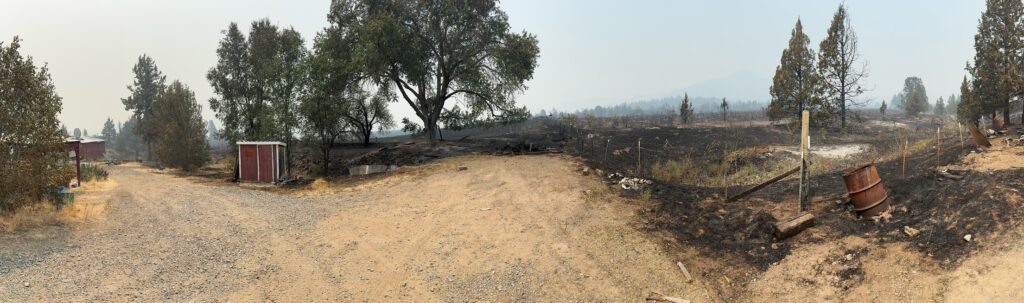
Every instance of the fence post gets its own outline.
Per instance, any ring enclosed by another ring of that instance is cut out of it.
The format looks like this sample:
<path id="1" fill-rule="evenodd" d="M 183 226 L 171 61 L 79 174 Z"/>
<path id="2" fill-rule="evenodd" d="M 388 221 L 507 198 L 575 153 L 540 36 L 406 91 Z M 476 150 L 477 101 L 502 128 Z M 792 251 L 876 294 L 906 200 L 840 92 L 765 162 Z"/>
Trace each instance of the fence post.
<path id="1" fill-rule="evenodd" d="M 937 128 L 937 132 L 936 151 L 936 168 L 940 166 L 939 162 L 941 157 L 941 126 Z"/>
<path id="2" fill-rule="evenodd" d="M 961 149 L 961 153 L 963 148 L 964 150 L 964 143 L 962 133 L 962 123 L 958 122 L 958 136 L 960 141 Z"/>
<path id="3" fill-rule="evenodd" d="M 809 177 L 808 179 L 809 171 L 808 161 L 809 153 L 809 111 L 805 110 L 802 112 L 801 127 L 801 142 L 800 149 L 801 153 L 799 195 L 799 211 L 802 212 L 808 209 L 807 205 L 809 202 L 806 196 L 810 191 Z"/>

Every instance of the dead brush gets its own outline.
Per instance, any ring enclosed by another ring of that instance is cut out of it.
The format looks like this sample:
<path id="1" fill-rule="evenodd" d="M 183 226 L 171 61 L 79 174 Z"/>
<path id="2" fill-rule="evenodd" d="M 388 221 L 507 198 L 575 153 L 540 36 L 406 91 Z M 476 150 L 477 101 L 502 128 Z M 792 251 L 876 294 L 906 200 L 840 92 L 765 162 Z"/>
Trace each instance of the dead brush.
<path id="1" fill-rule="evenodd" d="M 0 215 L 0 231 L 7 233 L 13 233 L 18 231 L 36 227 L 57 225 L 63 222 L 62 217 L 63 210 L 59 209 L 48 203 L 39 203 L 37 204 L 24 206 L 14 211 Z"/>

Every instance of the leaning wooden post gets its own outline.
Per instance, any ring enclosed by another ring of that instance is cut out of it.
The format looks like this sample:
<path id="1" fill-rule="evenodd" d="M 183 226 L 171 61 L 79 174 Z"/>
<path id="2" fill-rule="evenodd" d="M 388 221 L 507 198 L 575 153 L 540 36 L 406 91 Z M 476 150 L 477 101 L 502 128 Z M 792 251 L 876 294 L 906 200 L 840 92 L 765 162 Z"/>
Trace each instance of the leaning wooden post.
<path id="1" fill-rule="evenodd" d="M 802 112 L 801 131 L 801 141 L 800 150 L 801 154 L 800 173 L 799 196 L 799 211 L 802 212 L 807 210 L 806 200 L 807 200 L 805 196 L 810 190 L 808 179 L 809 167 L 808 168 L 809 145 L 809 111 L 805 110 Z"/>

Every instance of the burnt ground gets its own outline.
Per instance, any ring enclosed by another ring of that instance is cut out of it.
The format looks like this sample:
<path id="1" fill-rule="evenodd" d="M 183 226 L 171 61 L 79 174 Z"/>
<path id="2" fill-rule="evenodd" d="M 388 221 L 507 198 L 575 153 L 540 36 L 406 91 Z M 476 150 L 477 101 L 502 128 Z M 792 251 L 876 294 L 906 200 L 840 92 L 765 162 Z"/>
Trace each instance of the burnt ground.
<path id="1" fill-rule="evenodd" d="M 776 239 L 771 232 L 773 223 L 796 212 L 797 181 L 792 178 L 774 184 L 748 197 L 732 203 L 723 202 L 727 193 L 737 193 L 761 181 L 748 179 L 741 185 L 725 187 L 683 185 L 658 180 L 646 191 L 618 190 L 620 194 L 640 203 L 637 228 L 657 237 L 668 237 L 664 244 L 671 250 L 683 251 L 685 247 L 695 248 L 700 255 L 729 266 L 720 270 L 730 272 L 736 283 L 746 284 L 743 274 L 762 272 L 790 255 L 794 248 L 804 245 L 834 241 L 853 235 L 874 244 L 905 243 L 947 268 L 952 268 L 983 246 L 997 243 L 1004 233 L 1020 225 L 1024 216 L 1019 204 L 1006 196 L 1024 187 L 1024 169 L 992 173 L 955 172 L 965 178 L 956 181 L 940 178 L 933 170 L 936 166 L 959 162 L 962 156 L 974 150 L 969 139 L 964 149 L 954 135 L 944 135 L 941 157 L 936 160 L 934 147 L 924 148 L 908 155 L 905 178 L 901 160 L 882 161 L 881 155 L 893 153 L 898 139 L 917 141 L 935 137 L 935 125 L 927 121 L 900 121 L 911 126 L 904 129 L 853 127 L 847 131 L 813 130 L 813 144 L 822 145 L 855 143 L 871 145 L 871 156 L 857 160 L 863 163 L 875 163 L 888 193 L 891 211 L 885 220 L 858 219 L 846 198 L 842 174 L 854 164 L 815 175 L 811 180 L 815 198 L 811 211 L 816 215 L 816 224 L 812 229 L 787 239 Z M 335 149 L 330 178 L 344 177 L 347 165 L 372 164 L 415 166 L 446 157 L 474 154 L 512 155 L 551 152 L 564 152 L 577 156 L 586 166 L 603 171 L 603 175 L 615 172 L 631 177 L 654 178 L 650 167 L 659 162 L 686 157 L 703 164 L 733 161 L 731 167 L 772 162 L 770 158 L 726 158 L 729 151 L 773 145 L 796 146 L 797 138 L 790 127 L 769 125 L 721 127 L 646 127 L 640 128 L 582 127 L 562 120 L 534 119 L 514 130 L 479 130 L 467 135 L 446 135 L 447 140 L 433 145 L 422 139 L 394 138 L 365 147 L 354 145 L 340 145 Z M 840 274 L 843 290 L 856 286 L 865 274 L 859 266 L 848 266 Z M 300 161 L 312 176 L 319 164 L 314 156 L 299 154 Z M 731 282 L 714 282 L 723 297 L 730 298 Z M 692 173 L 699 178 L 712 178 L 714 174 L 698 166 Z M 920 234 L 913 238 L 903 232 L 905 226 L 919 230 Z M 868 252 L 851 250 L 852 264 Z M 636 141 L 641 145 L 640 170 L 637 172 Z M 983 240 L 965 241 L 964 235 Z"/>
<path id="2" fill-rule="evenodd" d="M 750 185 L 723 187 L 689 186 L 657 181 L 648 192 L 620 191 L 622 195 L 636 198 L 649 193 L 651 203 L 642 212 L 642 228 L 651 232 L 668 232 L 679 244 L 696 244 L 706 255 L 729 259 L 762 271 L 787 256 L 794 245 L 820 242 L 855 235 L 876 243 L 910 242 L 917 249 L 945 265 L 954 266 L 979 245 L 962 240 L 964 235 L 991 237 L 1020 224 L 1024 214 L 1013 202 L 1003 198 L 1007 190 L 1024 187 L 1024 171 L 993 173 L 961 172 L 965 179 L 956 181 L 939 178 L 934 172 L 936 163 L 934 147 L 908 155 L 906 177 L 902 176 L 902 162 L 895 160 L 875 163 L 888 193 L 892 212 L 888 220 L 866 220 L 857 217 L 846 199 L 841 169 L 817 175 L 811 180 L 816 198 L 812 210 L 816 217 L 816 229 L 824 232 L 802 234 L 786 240 L 776 239 L 771 232 L 773 223 L 780 219 L 780 213 L 795 213 L 796 181 L 791 178 L 772 185 L 740 201 L 724 203 L 724 194 L 741 192 Z M 472 154 L 512 155 L 549 152 L 567 152 L 579 156 L 584 163 L 607 173 L 618 172 L 628 176 L 652 177 L 649 169 L 653 164 L 682 155 L 706 163 L 721 162 L 728 151 L 766 145 L 794 145 L 797 137 L 787 126 L 754 126 L 686 128 L 664 127 L 590 129 L 574 127 L 563 121 L 542 118 L 514 131 L 475 131 L 470 135 L 447 135 L 452 139 L 435 144 L 405 138 L 377 143 L 368 147 L 341 145 L 334 151 L 332 176 L 343 176 L 348 165 L 377 164 L 405 166 L 422 164 L 441 158 Z M 908 122 L 910 128 L 901 130 L 856 128 L 844 132 L 815 130 L 812 134 L 816 144 L 866 143 L 871 145 L 875 154 L 890 153 L 896 136 L 913 141 L 934 137 L 933 127 L 928 121 Z M 939 165 L 953 163 L 972 150 L 970 142 L 963 150 L 955 137 L 945 136 Z M 634 153 L 637 139 L 641 145 L 641 171 L 637 174 Z M 920 236 L 910 237 L 903 233 L 904 225 L 920 230 Z M 734 161 L 772 161 L 768 159 L 730 159 Z M 707 171 L 696 171 L 700 176 L 711 177 Z M 747 163 L 734 163 L 737 167 Z"/>
<path id="3" fill-rule="evenodd" d="M 983 244 L 963 240 L 968 233 L 975 239 L 996 239 L 1005 232 L 1021 224 L 1024 213 L 1016 202 L 1006 198 L 1009 193 L 1024 188 L 1024 170 L 983 173 L 967 171 L 956 173 L 965 177 L 958 181 L 941 178 L 935 173 L 935 166 L 956 163 L 973 148 L 969 138 L 964 149 L 954 135 L 943 135 L 941 156 L 936 160 L 934 145 L 908 155 L 905 178 L 901 160 L 879 161 L 863 158 L 863 164 L 875 162 L 888 193 L 891 212 L 883 220 L 858 219 L 847 199 L 842 175 L 847 169 L 839 169 L 811 177 L 816 199 L 811 211 L 816 215 L 815 232 L 805 232 L 788 239 L 775 239 L 770 226 L 781 218 L 780 213 L 796 214 L 797 181 L 792 178 L 772 185 L 749 197 L 732 203 L 724 203 L 725 193 L 738 193 L 751 185 L 724 187 L 688 186 L 656 181 L 647 193 L 621 190 L 622 195 L 637 197 L 649 193 L 651 203 L 641 211 L 641 218 L 646 218 L 642 228 L 653 233 L 670 235 L 678 245 L 697 246 L 703 255 L 734 264 L 745 264 L 760 272 L 789 255 L 793 246 L 837 240 L 847 236 L 857 236 L 877 244 L 905 242 L 948 268 L 953 268 Z M 719 163 L 730 150 L 769 145 L 796 145 L 797 137 L 781 126 L 717 128 L 573 129 L 564 132 L 556 123 L 552 128 L 572 136 L 566 148 L 580 156 L 587 165 L 605 171 L 650 178 L 652 174 L 646 168 L 657 162 L 684 156 L 706 163 Z M 879 155 L 894 151 L 896 138 L 905 138 L 912 142 L 935 137 L 935 127 L 926 121 L 919 121 L 901 130 L 856 128 L 847 132 L 813 131 L 814 144 L 867 143 Z M 641 169 L 637 174 L 635 154 L 627 150 L 636 148 L 638 138 L 641 143 Z M 904 225 L 919 230 L 919 235 L 911 237 L 903 232 Z M 698 176 L 711 177 L 706 171 L 693 171 Z"/>

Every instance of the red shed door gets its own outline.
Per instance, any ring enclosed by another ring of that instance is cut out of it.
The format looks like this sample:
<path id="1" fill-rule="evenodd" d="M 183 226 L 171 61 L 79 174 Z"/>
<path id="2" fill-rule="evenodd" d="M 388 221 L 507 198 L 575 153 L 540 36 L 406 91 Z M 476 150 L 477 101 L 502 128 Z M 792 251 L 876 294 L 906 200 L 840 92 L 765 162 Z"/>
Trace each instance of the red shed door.
<path id="1" fill-rule="evenodd" d="M 241 180 L 250 181 L 258 181 L 258 173 L 257 148 L 253 145 L 241 145 L 240 148 L 240 176 Z"/>
<path id="2" fill-rule="evenodd" d="M 262 145 L 258 146 L 259 150 L 258 154 L 259 160 L 260 173 L 259 177 L 259 181 L 266 182 L 273 182 L 275 179 L 273 170 L 275 158 L 274 154 L 273 145 Z"/>

